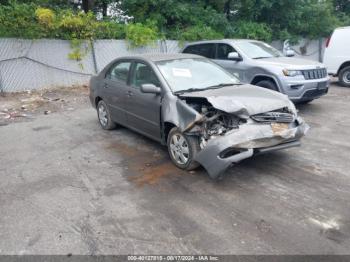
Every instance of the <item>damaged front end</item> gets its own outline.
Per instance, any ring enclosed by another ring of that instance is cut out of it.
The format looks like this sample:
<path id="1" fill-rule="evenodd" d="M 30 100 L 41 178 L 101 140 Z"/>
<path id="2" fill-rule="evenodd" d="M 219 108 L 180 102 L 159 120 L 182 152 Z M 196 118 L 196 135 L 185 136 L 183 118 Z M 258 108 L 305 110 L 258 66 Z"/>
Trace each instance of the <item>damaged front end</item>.
<path id="1" fill-rule="evenodd" d="M 188 135 L 198 136 L 201 150 L 193 159 L 202 165 L 213 179 L 220 177 L 226 169 L 230 166 L 254 155 L 297 146 L 300 145 L 299 139 L 305 135 L 309 127 L 297 114 L 294 105 L 288 100 L 268 106 L 259 103 L 260 109 L 256 111 L 256 106 L 248 105 L 242 101 L 236 102 L 230 100 L 226 97 L 209 97 L 187 96 L 179 96 L 179 100 L 197 113 L 192 116 L 192 121 L 186 121 L 186 125 L 182 125 L 182 131 Z"/>

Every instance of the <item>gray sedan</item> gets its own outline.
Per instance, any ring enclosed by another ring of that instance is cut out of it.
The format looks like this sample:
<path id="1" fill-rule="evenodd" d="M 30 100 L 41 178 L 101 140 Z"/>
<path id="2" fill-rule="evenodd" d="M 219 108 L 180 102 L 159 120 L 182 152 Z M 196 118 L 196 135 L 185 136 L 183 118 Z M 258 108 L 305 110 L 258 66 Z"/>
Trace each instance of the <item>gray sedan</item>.
<path id="1" fill-rule="evenodd" d="M 250 85 L 242 85 L 237 78 L 206 58 L 189 54 L 151 54 L 118 58 L 105 67 L 98 75 L 91 78 L 90 85 L 90 99 L 93 106 L 97 108 L 98 118 L 102 129 L 112 129 L 118 124 L 125 126 L 161 143 L 167 145 L 170 158 L 176 166 L 182 169 L 191 170 L 202 164 L 212 178 L 219 178 L 229 166 L 253 155 L 300 145 L 299 139 L 306 133 L 308 126 L 297 114 L 295 107 L 288 97 L 280 93 Z"/>

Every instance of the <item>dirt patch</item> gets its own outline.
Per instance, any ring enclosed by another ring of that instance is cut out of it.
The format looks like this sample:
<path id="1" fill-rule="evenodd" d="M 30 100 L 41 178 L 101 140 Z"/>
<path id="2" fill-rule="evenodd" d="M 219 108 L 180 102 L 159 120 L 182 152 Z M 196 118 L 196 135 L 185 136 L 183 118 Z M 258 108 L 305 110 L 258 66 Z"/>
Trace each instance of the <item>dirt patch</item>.
<path id="1" fill-rule="evenodd" d="M 109 149 L 115 151 L 119 154 L 123 156 L 124 160 L 123 163 L 127 171 L 128 176 L 127 179 L 132 182 L 141 187 L 145 185 L 155 185 L 160 183 L 162 179 L 168 177 L 188 174 L 190 173 L 179 169 L 172 163 L 167 154 L 166 150 L 162 149 L 157 150 L 157 149 L 152 150 L 152 147 L 146 147 L 134 145 L 129 145 L 122 142 L 118 141 L 107 147 Z"/>
<path id="2" fill-rule="evenodd" d="M 118 153 L 124 156 L 129 157 L 134 157 L 138 155 L 138 151 L 137 148 L 133 147 L 123 143 L 117 142 L 119 143 L 114 143 L 111 145 L 107 147 L 107 149 L 116 150 L 118 151 Z"/>
<path id="3" fill-rule="evenodd" d="M 40 114 L 45 114 L 45 115 L 61 111 L 69 111 L 77 109 L 75 108 L 80 108 L 88 103 L 88 95 L 89 91 L 87 86 L 74 86 L 70 87 L 65 87 L 36 91 L 31 91 L 16 93 L 6 93 L 0 96 L 0 125 L 6 125 L 15 122 L 25 121 L 31 119 Z"/>
<path id="4" fill-rule="evenodd" d="M 173 175 L 182 175 L 187 173 L 175 167 L 170 161 L 165 162 L 165 163 L 153 166 L 154 165 L 147 166 L 143 168 L 140 168 L 137 170 L 140 174 L 129 178 L 130 181 L 134 182 L 139 186 L 143 186 L 147 184 L 150 185 L 154 185 L 159 183 L 161 179 Z"/>

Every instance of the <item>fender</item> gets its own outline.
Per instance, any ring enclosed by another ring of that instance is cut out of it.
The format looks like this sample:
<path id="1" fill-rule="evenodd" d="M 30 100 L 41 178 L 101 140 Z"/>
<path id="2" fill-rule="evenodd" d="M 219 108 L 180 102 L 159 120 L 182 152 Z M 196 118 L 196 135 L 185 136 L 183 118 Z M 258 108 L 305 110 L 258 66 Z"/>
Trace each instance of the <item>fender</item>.
<path id="1" fill-rule="evenodd" d="M 273 80 L 274 80 L 274 81 L 276 84 L 279 92 L 283 93 L 281 87 L 281 86 L 278 80 L 275 76 L 271 75 L 261 74 L 256 74 L 258 75 L 254 75 L 253 80 L 252 78 L 251 84 L 253 84 L 254 80 L 259 77 L 269 78 Z"/>

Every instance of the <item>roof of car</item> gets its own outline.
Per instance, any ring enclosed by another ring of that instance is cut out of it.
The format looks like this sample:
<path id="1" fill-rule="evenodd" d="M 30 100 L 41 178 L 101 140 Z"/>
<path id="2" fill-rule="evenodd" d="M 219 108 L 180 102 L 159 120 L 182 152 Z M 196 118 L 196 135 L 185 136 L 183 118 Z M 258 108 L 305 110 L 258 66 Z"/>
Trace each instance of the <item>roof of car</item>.
<path id="1" fill-rule="evenodd" d="M 187 43 L 186 47 L 187 46 L 188 46 L 196 44 L 215 43 L 230 43 L 247 42 L 259 42 L 258 40 L 248 39 L 219 39 L 215 40 L 206 40 L 193 42 Z"/>
<path id="2" fill-rule="evenodd" d="M 141 54 L 131 55 L 117 58 L 120 59 L 140 59 L 155 62 L 159 61 L 174 60 L 178 59 L 195 58 L 203 58 L 203 57 L 196 55 L 192 54 L 176 53 L 149 53 L 145 54 Z"/>

